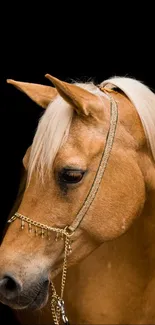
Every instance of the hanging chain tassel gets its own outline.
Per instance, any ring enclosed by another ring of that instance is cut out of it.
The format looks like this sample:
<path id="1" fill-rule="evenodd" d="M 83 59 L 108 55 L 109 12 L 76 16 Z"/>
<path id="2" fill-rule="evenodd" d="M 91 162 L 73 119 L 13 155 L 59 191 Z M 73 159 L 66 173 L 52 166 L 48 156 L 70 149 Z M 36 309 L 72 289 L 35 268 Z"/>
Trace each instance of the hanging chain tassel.
<path id="1" fill-rule="evenodd" d="M 23 230 L 25 226 L 25 224 L 24 220 L 21 220 L 21 229 Z"/>
<path id="2" fill-rule="evenodd" d="M 30 234 L 32 231 L 32 226 L 29 222 L 28 226 L 28 230 Z"/>
<path id="3" fill-rule="evenodd" d="M 45 235 L 44 229 L 42 227 L 41 233 L 41 237 L 44 238 L 44 233 Z"/>
<path id="4" fill-rule="evenodd" d="M 58 232 L 56 234 L 55 241 L 58 241 L 59 240 L 59 236 L 60 236 Z"/>
<path id="5" fill-rule="evenodd" d="M 51 239 L 50 234 L 48 228 L 47 231 L 47 237 L 49 241 Z"/>
<path id="6" fill-rule="evenodd" d="M 70 242 L 68 248 L 68 255 L 72 252 L 71 241 Z"/>

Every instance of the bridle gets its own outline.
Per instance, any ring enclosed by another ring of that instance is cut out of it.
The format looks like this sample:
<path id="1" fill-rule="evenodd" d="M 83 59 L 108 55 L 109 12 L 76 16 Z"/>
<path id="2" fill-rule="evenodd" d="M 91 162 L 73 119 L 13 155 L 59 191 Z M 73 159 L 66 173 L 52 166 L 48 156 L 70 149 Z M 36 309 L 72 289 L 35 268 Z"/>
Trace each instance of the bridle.
<path id="1" fill-rule="evenodd" d="M 70 239 L 79 226 L 87 212 L 93 201 L 96 195 L 98 190 L 108 162 L 114 141 L 117 124 L 118 116 L 118 109 L 117 104 L 113 97 L 109 94 L 112 90 L 105 87 L 99 89 L 102 91 L 109 97 L 110 101 L 110 124 L 103 153 L 93 182 L 88 194 L 83 204 L 71 225 L 67 226 L 63 229 L 55 227 L 51 227 L 35 221 L 17 212 L 8 220 L 8 223 L 11 223 L 17 219 L 21 219 L 21 229 L 24 229 L 26 222 L 28 225 L 28 229 L 31 233 L 33 228 L 35 233 L 38 236 L 38 229 L 42 229 L 41 230 L 40 234 L 43 239 L 46 235 L 48 239 L 51 231 L 56 233 L 56 241 L 60 236 L 64 238 L 64 257 L 62 271 L 61 287 L 61 291 L 60 296 L 57 294 L 53 282 L 51 282 L 52 294 L 51 305 L 51 309 L 55 325 L 59 325 L 60 321 L 60 315 L 62 320 L 64 324 L 69 324 L 68 320 L 65 314 L 63 296 L 66 279 L 67 269 L 67 257 L 71 249 L 71 241 Z"/>

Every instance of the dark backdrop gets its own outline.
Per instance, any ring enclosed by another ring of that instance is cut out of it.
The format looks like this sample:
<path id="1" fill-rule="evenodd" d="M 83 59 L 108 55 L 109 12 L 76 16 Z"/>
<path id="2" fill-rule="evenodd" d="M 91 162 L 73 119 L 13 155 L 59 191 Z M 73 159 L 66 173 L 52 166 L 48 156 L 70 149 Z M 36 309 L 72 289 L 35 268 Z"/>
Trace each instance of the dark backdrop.
<path id="1" fill-rule="evenodd" d="M 27 147 L 31 144 L 38 121 L 42 113 L 42 109 L 40 108 L 23 94 L 10 85 L 6 84 L 6 79 L 10 78 L 21 81 L 40 83 L 49 85 L 51 83 L 43 77 L 47 72 L 63 80 L 69 81 L 73 79 L 85 81 L 91 79 L 98 83 L 109 77 L 116 75 L 133 77 L 143 82 L 155 91 L 155 83 L 154 48 L 147 45 L 148 35 L 141 33 L 142 39 L 139 33 L 136 39 L 136 47 L 131 41 L 130 37 L 125 41 L 121 34 L 113 30 L 113 33 L 103 31 L 97 40 L 98 30 L 94 28 L 94 33 L 91 33 L 90 26 L 85 32 L 78 29 L 75 35 L 74 28 L 67 33 L 63 33 L 63 28 L 61 28 L 61 40 L 59 32 L 56 35 L 57 26 L 52 27 L 44 24 L 44 30 L 38 30 L 38 26 L 34 25 L 32 30 L 27 35 L 27 29 L 23 35 L 23 25 L 22 18 L 16 29 L 12 29 L 12 25 L 5 29 L 4 40 L 1 37 L 0 60 L 0 151 L 0 170 L 1 174 L 0 181 L 1 198 L 0 223 L 0 233 L 2 233 L 8 215 L 15 200 L 17 194 L 22 164 L 22 159 Z M 0 317 L 4 323 L 9 316 L 12 321 L 12 312 L 0 304 Z M 29 20 L 26 15 L 26 21 L 25 23 L 26 29 L 29 24 Z M 143 53 L 147 47 L 147 56 Z M 49 32 L 47 37 L 46 32 L 47 28 Z"/>

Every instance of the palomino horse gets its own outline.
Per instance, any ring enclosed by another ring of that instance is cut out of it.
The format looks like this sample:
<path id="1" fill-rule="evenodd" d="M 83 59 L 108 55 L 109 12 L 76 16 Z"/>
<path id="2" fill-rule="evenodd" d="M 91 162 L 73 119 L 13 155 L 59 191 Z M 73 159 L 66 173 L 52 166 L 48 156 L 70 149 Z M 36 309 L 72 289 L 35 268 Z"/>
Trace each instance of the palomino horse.
<path id="1" fill-rule="evenodd" d="M 57 324 L 62 323 L 81 324 L 155 324 L 155 183 L 155 94 L 139 81 L 129 78 L 117 77 L 105 81 L 98 86 L 91 83 L 68 84 L 49 75 L 45 75 L 51 80 L 55 87 L 45 86 L 8 80 L 12 84 L 24 92 L 33 100 L 46 109 L 40 121 L 31 148 L 28 149 L 23 161 L 27 174 L 27 182 L 21 203 L 15 213 L 8 221 L 8 227 L 0 249 L 0 301 L 14 309 L 21 324 Z"/>

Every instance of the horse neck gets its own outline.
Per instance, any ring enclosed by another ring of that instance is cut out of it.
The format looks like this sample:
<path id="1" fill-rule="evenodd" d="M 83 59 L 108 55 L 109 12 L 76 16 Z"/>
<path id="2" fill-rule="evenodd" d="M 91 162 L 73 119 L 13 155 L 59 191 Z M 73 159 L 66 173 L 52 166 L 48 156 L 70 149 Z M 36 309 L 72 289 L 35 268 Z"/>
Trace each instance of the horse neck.
<path id="1" fill-rule="evenodd" d="M 139 163 L 145 182 L 145 190 L 146 188 L 145 201 L 144 206 L 141 214 L 133 224 L 129 232 L 129 234 L 131 233 L 133 237 L 135 245 L 137 244 L 140 248 L 141 252 L 145 260 L 146 258 L 149 263 L 150 267 L 154 267 L 155 245 L 155 165 L 154 160 L 151 155 L 147 148 L 145 148 L 145 155 L 140 158 Z"/>
<path id="2" fill-rule="evenodd" d="M 155 190 L 154 190 L 150 192 L 149 192 L 146 200 L 142 214 L 139 219 L 138 221 L 139 221 L 140 230 L 142 235 L 142 241 L 143 239 L 142 245 L 145 250 L 145 254 L 148 256 L 150 263 L 154 262 L 155 258 Z"/>

